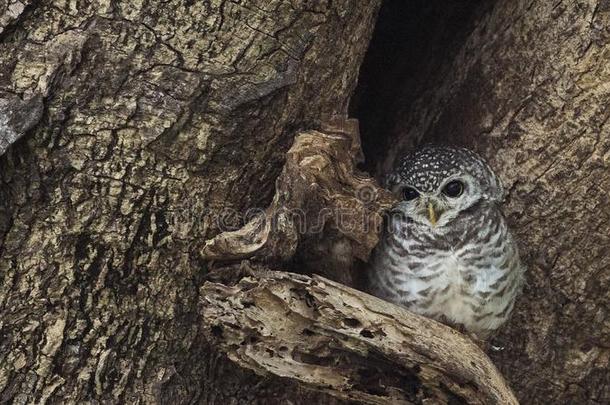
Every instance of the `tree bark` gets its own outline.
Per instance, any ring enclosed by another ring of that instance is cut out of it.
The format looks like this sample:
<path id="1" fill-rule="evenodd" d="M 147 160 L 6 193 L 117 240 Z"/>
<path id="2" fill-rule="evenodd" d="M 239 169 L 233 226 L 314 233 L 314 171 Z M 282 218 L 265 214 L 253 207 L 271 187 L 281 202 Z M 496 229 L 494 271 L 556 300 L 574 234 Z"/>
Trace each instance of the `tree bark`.
<path id="1" fill-rule="evenodd" d="M 41 121 L 29 129 L 21 125 L 0 162 L 0 403 L 33 403 L 251 403 L 280 395 L 288 398 L 289 387 L 266 384 L 249 371 L 232 365 L 203 339 L 198 293 L 210 265 L 199 258 L 202 243 L 219 232 L 218 218 L 227 210 L 242 212 L 251 207 L 267 207 L 273 195 L 274 184 L 297 129 L 316 128 L 322 115 L 344 115 L 374 23 L 380 1 L 357 4 L 350 1 L 176 1 L 162 2 L 0 2 L 0 99 L 21 99 L 20 105 L 33 105 L 28 100 L 42 99 Z M 293 383 L 294 401 L 310 396 Z M 240 219 L 228 216 L 224 225 L 240 226 Z M 3 104 L 0 114 L 8 115 Z"/>

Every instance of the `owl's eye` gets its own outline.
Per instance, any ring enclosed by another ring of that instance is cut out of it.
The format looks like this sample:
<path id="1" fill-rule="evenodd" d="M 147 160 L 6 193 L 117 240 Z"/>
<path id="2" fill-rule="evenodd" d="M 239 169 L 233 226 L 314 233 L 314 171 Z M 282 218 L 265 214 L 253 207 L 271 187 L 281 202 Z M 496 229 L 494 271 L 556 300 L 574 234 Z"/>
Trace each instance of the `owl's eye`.
<path id="1" fill-rule="evenodd" d="M 407 187 L 403 189 L 403 198 L 408 201 L 413 200 L 419 197 L 419 192 L 415 189 L 411 187 Z"/>
<path id="2" fill-rule="evenodd" d="M 456 198 L 460 196 L 463 192 L 464 188 L 464 184 L 460 181 L 456 180 L 454 180 L 445 185 L 443 189 L 443 193 L 447 196 L 452 198 Z"/>

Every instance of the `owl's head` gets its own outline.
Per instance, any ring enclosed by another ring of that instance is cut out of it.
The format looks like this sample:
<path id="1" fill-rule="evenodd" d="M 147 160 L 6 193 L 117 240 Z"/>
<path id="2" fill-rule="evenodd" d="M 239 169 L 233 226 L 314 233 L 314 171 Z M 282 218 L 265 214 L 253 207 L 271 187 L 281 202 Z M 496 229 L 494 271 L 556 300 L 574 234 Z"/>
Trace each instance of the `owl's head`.
<path id="1" fill-rule="evenodd" d="M 467 149 L 449 146 L 426 146 L 402 158 L 395 171 L 386 178 L 386 186 L 400 198 L 400 203 L 394 208 L 417 223 L 439 228 L 445 226 L 462 213 L 482 202 L 501 202 L 504 196 L 504 192 L 499 180 L 486 162 L 478 155 Z"/>

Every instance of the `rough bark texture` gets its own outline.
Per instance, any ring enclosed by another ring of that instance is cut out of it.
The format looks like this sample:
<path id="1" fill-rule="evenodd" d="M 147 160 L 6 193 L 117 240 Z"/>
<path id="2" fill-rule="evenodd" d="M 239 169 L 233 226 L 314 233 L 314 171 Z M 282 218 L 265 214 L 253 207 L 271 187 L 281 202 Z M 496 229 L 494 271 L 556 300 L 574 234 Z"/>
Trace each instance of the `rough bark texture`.
<path id="1" fill-rule="evenodd" d="M 218 219 L 227 208 L 243 213 L 247 207 L 267 207 L 286 152 L 297 130 L 315 128 L 322 115 L 344 115 L 375 20 L 379 0 L 354 5 L 354 1 L 217 1 L 119 2 L 34 1 L 24 8 L 0 1 L 0 94 L 12 94 L 23 100 L 42 99 L 44 112 L 39 123 L 0 157 L 0 403 L 227 403 L 251 403 L 269 398 L 320 399 L 320 394 L 304 394 L 297 384 L 269 385 L 210 350 L 200 333 L 198 291 L 208 265 L 198 257 L 202 242 L 219 232 Z M 228 217 L 229 225 L 241 225 L 239 218 Z"/>
<path id="2" fill-rule="evenodd" d="M 425 43 L 406 34 L 398 25 L 384 31 L 383 19 L 391 23 L 393 16 L 405 11 L 399 1 L 390 1 L 380 15 L 379 30 L 372 42 L 372 49 L 384 48 L 403 68 L 378 77 L 379 86 L 392 87 L 394 109 L 381 111 L 376 123 L 370 119 L 363 126 L 363 145 L 384 143 L 366 156 L 378 174 L 389 169 L 400 154 L 419 142 L 449 142 L 463 144 L 481 152 L 498 172 L 510 192 L 506 212 L 519 240 L 528 269 L 526 289 L 510 322 L 495 342 L 505 350 L 490 354 L 524 404 L 593 404 L 610 402 L 610 323 L 608 318 L 610 298 L 610 108 L 610 3 L 606 1 L 527 1 L 472 2 L 455 5 L 447 25 L 436 27 Z M 427 21 L 420 22 L 421 26 L 430 25 L 445 6 L 445 2 L 427 2 Z M 377 60 L 370 54 L 373 58 L 365 62 L 364 75 L 375 76 Z M 387 137 L 379 142 L 379 122 L 384 123 Z M 415 52 L 420 59 L 406 61 L 399 56 Z M 375 106 L 360 102 L 359 111 Z M 449 22 L 461 19 L 464 23 L 457 27 Z M 454 38 L 464 38 L 460 44 Z"/>

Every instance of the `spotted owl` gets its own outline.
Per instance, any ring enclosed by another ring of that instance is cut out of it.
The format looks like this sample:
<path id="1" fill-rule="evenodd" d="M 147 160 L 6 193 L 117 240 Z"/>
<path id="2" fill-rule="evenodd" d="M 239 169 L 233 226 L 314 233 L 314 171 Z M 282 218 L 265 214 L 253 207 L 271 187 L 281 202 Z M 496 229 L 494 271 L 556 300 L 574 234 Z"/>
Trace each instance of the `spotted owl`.
<path id="1" fill-rule="evenodd" d="M 523 283 L 524 268 L 521 263 L 517 246 L 500 208 L 504 193 L 501 183 L 488 164 L 478 155 L 468 149 L 446 146 L 426 146 L 402 159 L 393 173 L 386 178 L 388 188 L 400 198 L 400 202 L 391 210 L 381 241 L 374 251 L 369 272 L 369 289 L 372 294 L 405 307 L 414 312 L 463 329 L 481 339 L 486 339 L 508 319 Z"/>

